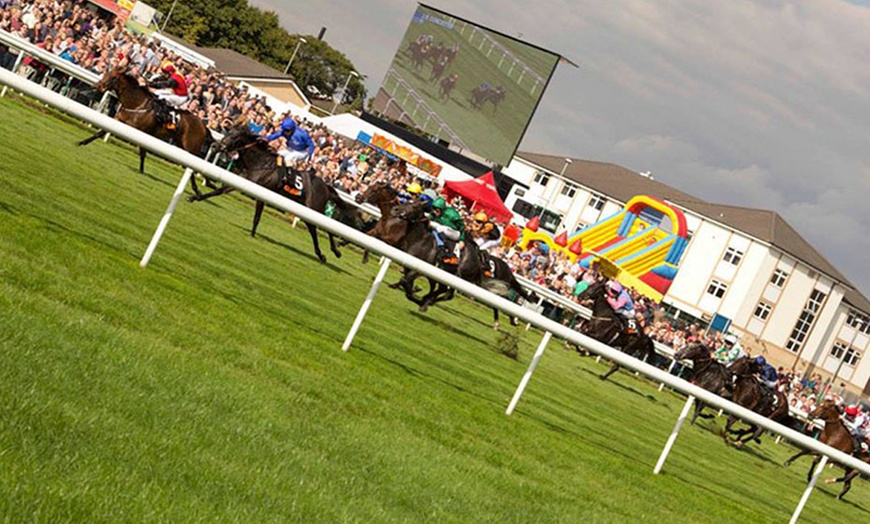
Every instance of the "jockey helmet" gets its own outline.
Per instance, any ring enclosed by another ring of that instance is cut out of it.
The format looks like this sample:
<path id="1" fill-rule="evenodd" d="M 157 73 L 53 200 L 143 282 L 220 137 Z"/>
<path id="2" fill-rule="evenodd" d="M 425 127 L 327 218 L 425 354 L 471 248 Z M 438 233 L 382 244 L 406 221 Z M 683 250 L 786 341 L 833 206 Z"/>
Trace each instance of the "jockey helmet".
<path id="1" fill-rule="evenodd" d="M 755 359 L 755 363 L 760 366 L 764 366 L 767 364 L 766 359 L 762 356 L 757 356 Z"/>
<path id="2" fill-rule="evenodd" d="M 421 197 L 424 198 L 428 199 L 429 201 L 433 201 L 438 198 L 437 194 L 433 189 L 429 188 L 430 189 L 425 189 L 422 193 Z"/>
<path id="3" fill-rule="evenodd" d="M 445 201 L 444 198 L 439 197 L 434 200 L 430 206 L 434 209 L 445 210 L 447 206 Z"/>
<path id="4" fill-rule="evenodd" d="M 419 195 L 423 190 L 420 184 L 416 182 L 414 182 L 407 186 L 406 191 L 411 194 Z"/>
<path id="5" fill-rule="evenodd" d="M 737 337 L 732 334 L 730 334 L 725 336 L 724 341 L 726 344 L 733 345 L 737 342 Z"/>
<path id="6" fill-rule="evenodd" d="M 169 60 L 163 62 L 161 66 L 161 70 L 167 72 L 172 73 L 176 71 L 175 67 Z"/>
<path id="7" fill-rule="evenodd" d="M 480 222 L 486 222 L 488 219 L 486 213 L 481 211 L 481 212 L 476 213 L 473 217 L 475 221 Z"/>
<path id="8" fill-rule="evenodd" d="M 288 117 L 283 120 L 282 119 L 281 128 L 284 131 L 288 131 L 295 130 L 296 126 L 295 122 L 292 118 Z"/>
<path id="9" fill-rule="evenodd" d="M 845 408 L 845 414 L 851 416 L 857 416 L 859 411 L 858 406 L 853 404 L 854 405 L 850 405 Z"/>
<path id="10" fill-rule="evenodd" d="M 620 293 L 623 289 L 621 284 L 617 281 L 610 281 L 607 288 L 615 293 Z"/>

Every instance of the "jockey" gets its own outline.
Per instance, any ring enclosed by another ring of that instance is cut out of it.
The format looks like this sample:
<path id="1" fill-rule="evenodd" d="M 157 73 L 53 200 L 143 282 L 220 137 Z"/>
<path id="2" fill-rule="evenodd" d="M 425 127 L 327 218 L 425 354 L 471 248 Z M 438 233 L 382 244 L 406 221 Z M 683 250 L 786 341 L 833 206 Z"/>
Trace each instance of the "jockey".
<path id="1" fill-rule="evenodd" d="M 501 238 L 501 234 L 496 224 L 490 221 L 486 213 L 481 211 L 475 214 L 473 218 L 474 222 L 473 226 L 476 233 L 475 241 L 478 245 L 481 251 L 486 251 L 499 245 Z"/>
<path id="2" fill-rule="evenodd" d="M 614 280 L 607 284 L 607 301 L 616 313 L 625 318 L 630 320 L 634 319 L 634 304 L 629 294 L 618 281 Z"/>
<path id="3" fill-rule="evenodd" d="M 412 182 L 404 188 L 404 191 L 400 191 L 398 195 L 399 200 L 401 204 L 406 204 L 411 203 L 419 199 L 423 193 L 423 189 L 421 185 L 416 182 Z"/>
<path id="4" fill-rule="evenodd" d="M 461 241 L 464 237 L 465 226 L 462 217 L 456 209 L 447 205 L 443 197 L 439 197 L 433 201 L 431 205 L 432 213 L 430 224 L 439 247 L 444 247 L 444 242 L 442 238 L 446 238 L 455 242 Z"/>
<path id="5" fill-rule="evenodd" d="M 155 88 L 154 94 L 161 100 L 170 106 L 178 109 L 188 101 L 188 90 L 186 82 L 183 76 L 177 72 L 175 67 L 171 62 L 167 61 L 162 65 L 161 70 L 167 75 L 149 83 L 148 87 Z"/>
<path id="6" fill-rule="evenodd" d="M 264 141 L 270 142 L 278 138 L 283 136 L 289 145 L 290 140 L 297 128 L 297 125 L 294 119 L 288 115 L 288 116 L 283 119 L 278 130 L 264 137 Z"/>
<path id="7" fill-rule="evenodd" d="M 309 134 L 304 128 L 298 126 L 286 142 L 287 147 L 278 152 L 288 164 L 310 160 L 315 150 L 315 146 Z"/>
<path id="8" fill-rule="evenodd" d="M 738 342 L 736 336 L 732 334 L 729 334 L 725 336 L 723 345 L 713 353 L 714 358 L 719 362 L 725 365 L 726 367 L 730 365 L 739 358 L 745 355 L 744 351 Z"/>
<path id="9" fill-rule="evenodd" d="M 862 451 L 867 452 L 868 446 L 866 441 L 870 427 L 870 418 L 867 413 L 863 412 L 858 405 L 853 404 L 845 408 L 842 418 L 843 423 L 849 431 L 856 441 L 856 447 L 855 452 Z"/>
<path id="10" fill-rule="evenodd" d="M 775 390 L 777 385 L 778 377 L 776 370 L 771 364 L 767 363 L 766 359 L 762 356 L 757 356 L 754 360 L 756 366 L 758 367 L 759 379 L 761 383 L 771 390 Z"/>

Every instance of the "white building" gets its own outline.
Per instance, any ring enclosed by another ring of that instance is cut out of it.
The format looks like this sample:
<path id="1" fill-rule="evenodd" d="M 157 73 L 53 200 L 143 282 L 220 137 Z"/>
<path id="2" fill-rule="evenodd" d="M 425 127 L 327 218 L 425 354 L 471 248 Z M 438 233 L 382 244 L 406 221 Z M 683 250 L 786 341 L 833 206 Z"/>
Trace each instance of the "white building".
<path id="1" fill-rule="evenodd" d="M 572 231 L 618 212 L 636 194 L 660 198 L 684 211 L 691 239 L 680 265 L 680 270 L 663 302 L 678 315 L 687 315 L 708 322 L 716 313 L 731 320 L 730 330 L 742 336 L 741 342 L 755 354 L 761 352 L 775 365 L 810 373 L 820 373 L 826 380 L 833 379 L 834 391 L 839 391 L 841 382 L 851 395 L 870 395 L 870 358 L 863 358 L 870 342 L 870 303 L 850 282 L 775 212 L 709 203 L 654 180 L 651 176 L 637 173 L 612 164 L 530 153 L 519 153 L 503 172 L 519 183 L 505 202 L 516 213 L 528 215 L 543 208 L 547 211 L 540 222 L 554 232 Z"/>

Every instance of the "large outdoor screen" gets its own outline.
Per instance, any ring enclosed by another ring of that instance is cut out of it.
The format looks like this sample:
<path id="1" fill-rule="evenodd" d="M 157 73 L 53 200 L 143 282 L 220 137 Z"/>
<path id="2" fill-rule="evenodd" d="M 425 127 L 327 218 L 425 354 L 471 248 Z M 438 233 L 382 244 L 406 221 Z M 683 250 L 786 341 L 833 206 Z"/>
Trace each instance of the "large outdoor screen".
<path id="1" fill-rule="evenodd" d="M 508 164 L 518 146 L 559 59 L 556 54 L 424 5 L 419 5 L 374 100 L 374 111 L 394 120 L 401 121 L 433 137 L 450 143 L 453 147 L 502 165 Z"/>

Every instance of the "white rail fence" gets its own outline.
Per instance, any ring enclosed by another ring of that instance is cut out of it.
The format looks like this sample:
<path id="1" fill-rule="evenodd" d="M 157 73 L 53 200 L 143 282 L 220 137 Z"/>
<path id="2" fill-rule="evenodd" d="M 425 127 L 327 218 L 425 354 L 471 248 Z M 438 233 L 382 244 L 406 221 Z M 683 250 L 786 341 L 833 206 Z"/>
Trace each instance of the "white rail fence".
<path id="1" fill-rule="evenodd" d="M 808 499 L 819 473 L 829 459 L 870 475 L 869 465 L 789 428 L 781 425 L 663 371 L 631 357 L 527 309 L 467 282 L 457 277 L 292 201 L 177 148 L 119 122 L 5 70 L 0 70 L 0 82 L 71 115 L 103 128 L 121 138 L 187 167 L 185 173 L 149 248 L 152 254 L 193 170 L 275 207 L 292 213 L 318 227 L 347 239 L 385 257 L 381 269 L 344 345 L 345 350 L 352 345 L 353 335 L 361 323 L 387 267 L 394 261 L 465 293 L 483 303 L 517 317 L 544 331 L 545 335 L 512 399 L 508 412 L 512 412 L 542 357 L 548 340 L 553 334 L 558 336 L 649 377 L 687 395 L 686 405 L 653 470 L 657 474 L 662 470 L 669 452 L 674 444 L 685 415 L 696 399 L 757 425 L 824 456 L 811 483 L 807 485 L 790 522 L 795 522 Z M 148 262 L 143 257 L 142 266 Z"/>

